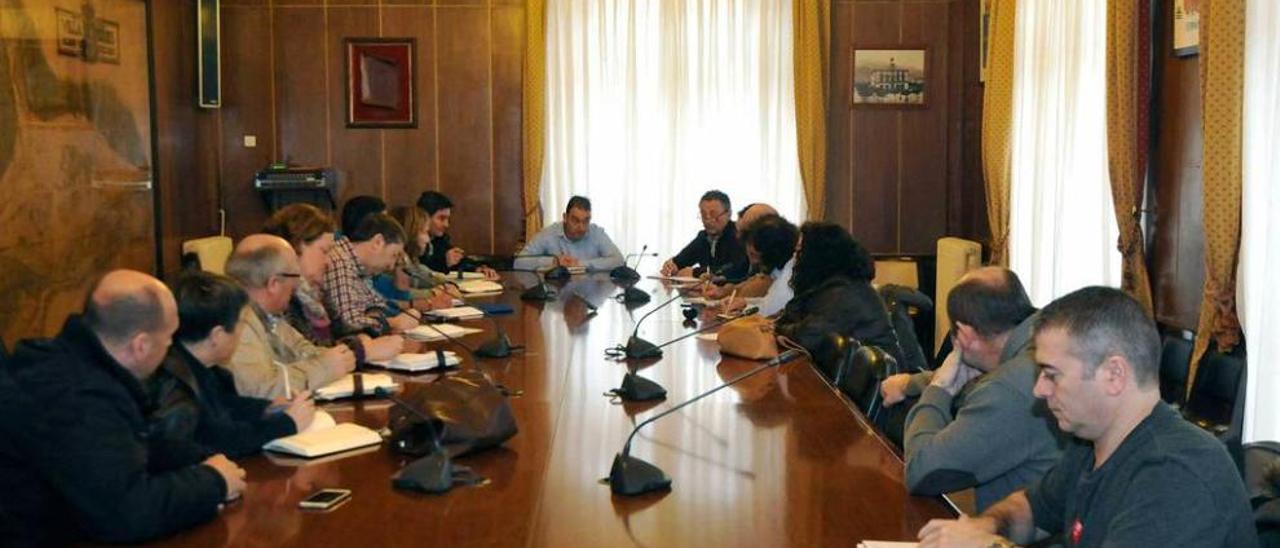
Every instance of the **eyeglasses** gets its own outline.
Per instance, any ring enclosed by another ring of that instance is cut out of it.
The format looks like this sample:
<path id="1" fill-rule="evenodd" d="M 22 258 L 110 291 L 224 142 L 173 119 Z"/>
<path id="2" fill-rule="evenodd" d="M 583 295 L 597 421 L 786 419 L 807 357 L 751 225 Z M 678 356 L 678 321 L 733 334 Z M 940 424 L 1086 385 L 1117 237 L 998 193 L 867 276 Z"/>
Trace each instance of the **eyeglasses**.
<path id="1" fill-rule="evenodd" d="M 715 220 L 729 213 L 726 209 L 725 211 L 711 215 L 704 214 L 700 212 L 698 218 L 701 220 L 708 221 Z"/>
<path id="2" fill-rule="evenodd" d="M 300 278 L 303 276 L 299 273 L 282 272 L 280 273 L 276 273 L 274 276 L 286 278 Z"/>

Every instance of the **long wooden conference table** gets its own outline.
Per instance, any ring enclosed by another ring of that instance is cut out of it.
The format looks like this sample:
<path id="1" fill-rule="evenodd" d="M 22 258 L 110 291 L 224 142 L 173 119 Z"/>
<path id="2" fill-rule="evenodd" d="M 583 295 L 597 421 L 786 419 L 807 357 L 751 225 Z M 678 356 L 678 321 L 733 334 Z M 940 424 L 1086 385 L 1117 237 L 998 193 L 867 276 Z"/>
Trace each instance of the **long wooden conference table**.
<path id="1" fill-rule="evenodd" d="M 301 463 L 266 454 L 243 460 L 249 482 L 243 500 L 232 504 L 216 520 L 160 543 L 178 546 L 593 546 L 851 546 L 862 540 L 910 540 L 929 519 L 956 516 L 945 499 L 909 496 L 903 484 L 903 462 L 848 401 L 831 388 L 805 360 L 768 370 L 647 426 L 634 441 L 631 454 L 661 467 L 673 480 L 671 490 L 631 498 L 615 496 L 600 482 L 635 424 L 757 366 L 758 362 L 722 357 L 715 343 L 692 337 L 667 347 L 663 358 L 638 370 L 667 388 L 668 399 L 648 405 L 616 404 L 602 394 L 619 384 L 629 365 L 605 359 L 604 350 L 628 339 L 637 319 L 667 299 L 675 291 L 647 278 L 636 285 L 654 297 L 649 304 L 631 310 L 611 298 L 621 290 L 604 276 L 574 276 L 551 302 L 521 302 L 518 289 L 533 283 L 532 275 L 507 274 L 508 292 L 489 299 L 511 304 L 516 312 L 496 320 L 515 343 L 526 347 L 508 359 L 477 361 L 467 356 L 462 367 L 480 367 L 495 381 L 523 394 L 510 399 L 520 432 L 502 447 L 455 459 L 489 479 L 486 485 L 458 488 L 439 496 L 393 490 L 389 477 L 412 459 L 379 446 L 340 458 Z M 364 398 L 324 406 L 337 419 L 379 429 L 385 427 L 390 401 Z M 689 332 L 676 302 L 642 322 L 639 335 L 657 344 Z M 297 502 L 319 488 L 351 488 L 353 500 L 325 514 L 300 511 Z M 494 337 L 494 324 L 484 320 L 466 323 L 487 330 L 463 339 L 473 346 Z M 410 391 L 435 376 L 397 376 Z"/>

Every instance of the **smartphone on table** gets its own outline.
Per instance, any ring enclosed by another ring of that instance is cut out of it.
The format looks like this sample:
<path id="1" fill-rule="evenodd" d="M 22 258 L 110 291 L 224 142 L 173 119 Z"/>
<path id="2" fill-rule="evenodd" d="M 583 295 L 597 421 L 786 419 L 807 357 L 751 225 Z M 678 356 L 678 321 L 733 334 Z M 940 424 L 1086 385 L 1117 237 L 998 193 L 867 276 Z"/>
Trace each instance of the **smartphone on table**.
<path id="1" fill-rule="evenodd" d="M 315 492 L 299 502 L 299 508 L 306 510 L 325 511 L 333 509 L 349 500 L 352 493 L 350 489 L 325 488 Z"/>

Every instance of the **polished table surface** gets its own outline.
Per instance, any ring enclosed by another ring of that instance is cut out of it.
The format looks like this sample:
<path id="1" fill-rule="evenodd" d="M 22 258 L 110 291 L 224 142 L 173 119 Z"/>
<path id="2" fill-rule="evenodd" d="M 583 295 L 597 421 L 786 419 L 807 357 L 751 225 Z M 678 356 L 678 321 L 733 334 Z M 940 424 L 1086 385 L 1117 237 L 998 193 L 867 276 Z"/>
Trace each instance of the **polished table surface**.
<path id="1" fill-rule="evenodd" d="M 487 299 L 511 303 L 516 312 L 498 320 L 514 342 L 527 348 L 508 359 L 476 361 L 466 357 L 464 367 L 479 366 L 496 381 L 524 394 L 510 399 L 520 432 L 502 447 L 456 459 L 490 480 L 485 486 L 455 488 L 443 496 L 394 491 L 388 478 L 409 460 L 380 446 L 344 458 L 298 463 L 267 454 L 242 460 L 249 479 L 245 496 L 210 523 L 165 540 L 164 544 L 191 546 L 295 545 L 318 546 L 484 545 L 507 546 L 692 546 L 696 545 L 791 546 L 852 545 L 861 540 L 911 540 L 928 519 L 955 516 L 944 499 L 908 496 L 903 485 L 903 463 L 854 408 L 803 360 L 769 370 L 647 426 L 634 441 L 631 454 L 660 466 L 673 480 L 672 490 L 631 498 L 615 496 L 601 482 L 634 424 L 757 366 L 757 362 L 721 357 L 715 344 L 692 337 L 668 347 L 662 360 L 641 365 L 642 374 L 668 388 L 667 400 L 638 406 L 613 404 L 603 393 L 618 385 L 628 365 L 604 359 L 604 350 L 627 339 L 639 318 L 675 293 L 652 279 L 637 283 L 654 297 L 649 304 L 630 310 L 611 298 L 620 289 L 603 276 L 577 276 L 561 289 L 557 300 L 544 303 L 521 302 L 518 289 L 533 282 L 510 272 L 504 282 L 512 290 Z M 325 408 L 341 422 L 354 421 L 378 430 L 385 425 L 389 401 L 369 399 L 328 404 Z M 640 326 L 640 335 L 657 344 L 688 332 L 676 303 L 654 314 Z M 314 490 L 331 487 L 352 489 L 354 499 L 329 513 L 301 512 L 296 504 Z M 468 322 L 487 331 L 464 339 L 473 346 L 494 336 L 492 323 Z M 435 376 L 398 376 L 408 391 Z M 596 304 L 599 314 L 589 315 L 587 301 Z"/>

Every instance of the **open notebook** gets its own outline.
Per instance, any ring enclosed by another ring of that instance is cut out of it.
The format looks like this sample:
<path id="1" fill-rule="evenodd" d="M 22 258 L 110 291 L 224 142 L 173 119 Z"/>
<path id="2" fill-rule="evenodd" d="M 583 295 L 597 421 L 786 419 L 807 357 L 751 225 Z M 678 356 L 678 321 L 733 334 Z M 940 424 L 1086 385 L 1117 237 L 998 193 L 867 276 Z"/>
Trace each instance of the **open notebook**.
<path id="1" fill-rule="evenodd" d="M 470 306 L 458 306 L 454 307 L 427 311 L 426 315 L 451 320 L 466 320 L 483 318 L 485 314 L 483 310 Z"/>
<path id="2" fill-rule="evenodd" d="M 447 336 L 456 339 L 470 334 L 483 332 L 483 329 L 464 327 L 452 324 L 431 324 L 427 325 L 420 325 L 405 332 L 404 336 L 412 340 L 426 342 L 445 340 Z"/>
<path id="3" fill-rule="evenodd" d="M 460 291 L 465 294 L 488 293 L 501 293 L 505 288 L 499 283 L 482 279 L 474 279 L 472 280 L 465 280 L 458 283 L 457 286 Z"/>
<path id="4" fill-rule="evenodd" d="M 450 367 L 459 365 L 461 361 L 460 357 L 453 351 L 442 351 L 439 355 L 433 352 L 429 353 L 402 353 L 390 360 L 370 361 L 370 364 L 396 371 L 411 372 L 420 372 L 439 367 Z"/>
<path id="5" fill-rule="evenodd" d="M 455 271 L 447 274 L 436 272 L 432 273 L 438 278 L 450 280 L 457 280 L 459 279 L 464 280 L 483 279 L 485 278 L 484 274 L 477 272 L 459 272 Z"/>
<path id="6" fill-rule="evenodd" d="M 375 431 L 353 423 L 336 424 L 332 416 L 322 410 L 317 410 L 311 425 L 304 432 L 270 441 L 263 446 L 264 450 L 312 458 L 346 451 L 357 448 L 380 444 L 382 440 L 381 436 Z"/>
<path id="7" fill-rule="evenodd" d="M 316 400 L 330 400 L 348 397 L 355 395 L 354 374 L 348 374 L 342 378 L 315 390 L 314 395 Z M 396 390 L 399 386 L 389 375 L 380 373 L 362 373 L 363 394 L 373 394 L 377 388 L 386 388 L 390 390 Z"/>

